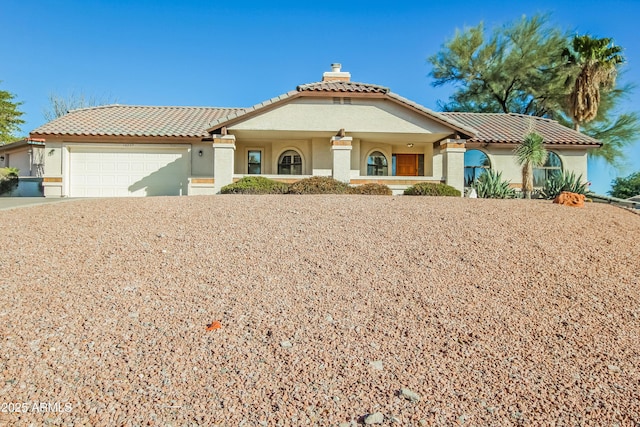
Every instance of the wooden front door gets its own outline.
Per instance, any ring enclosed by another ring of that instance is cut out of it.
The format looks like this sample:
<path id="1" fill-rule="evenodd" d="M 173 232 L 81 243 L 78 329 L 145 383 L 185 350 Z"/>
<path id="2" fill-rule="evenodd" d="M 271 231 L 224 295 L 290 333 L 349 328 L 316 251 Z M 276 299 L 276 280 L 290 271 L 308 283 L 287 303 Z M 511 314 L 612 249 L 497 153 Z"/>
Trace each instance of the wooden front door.
<path id="1" fill-rule="evenodd" d="M 396 160 L 396 176 L 418 176 L 418 154 L 395 154 Z"/>

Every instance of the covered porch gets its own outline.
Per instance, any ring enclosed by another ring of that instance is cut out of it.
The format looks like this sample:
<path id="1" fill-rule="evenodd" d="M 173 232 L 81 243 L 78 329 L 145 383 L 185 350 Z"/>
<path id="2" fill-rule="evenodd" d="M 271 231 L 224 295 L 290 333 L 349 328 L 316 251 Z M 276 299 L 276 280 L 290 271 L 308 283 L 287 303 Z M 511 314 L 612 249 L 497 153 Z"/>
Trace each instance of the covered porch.
<path id="1" fill-rule="evenodd" d="M 223 186 L 247 176 L 257 175 L 283 182 L 290 183 L 312 176 L 329 176 L 352 185 L 371 183 L 386 184 L 397 194 L 410 186 L 420 182 L 446 183 L 460 189 L 464 187 L 464 140 L 447 138 L 448 134 L 383 134 L 349 133 L 341 129 L 333 134 L 326 132 L 304 132 L 296 133 L 239 131 L 213 137 L 215 188 L 217 193 Z M 223 158 L 229 159 L 223 164 L 218 161 Z"/>

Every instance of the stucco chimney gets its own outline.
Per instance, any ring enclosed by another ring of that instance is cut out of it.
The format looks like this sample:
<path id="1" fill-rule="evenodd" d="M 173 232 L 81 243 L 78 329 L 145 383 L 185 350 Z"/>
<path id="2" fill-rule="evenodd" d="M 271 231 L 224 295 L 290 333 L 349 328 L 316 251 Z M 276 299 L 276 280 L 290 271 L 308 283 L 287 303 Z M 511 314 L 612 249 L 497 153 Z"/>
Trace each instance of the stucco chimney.
<path id="1" fill-rule="evenodd" d="M 350 81 L 351 76 L 349 72 L 342 72 L 340 62 L 331 64 L 332 71 L 328 72 L 324 72 L 323 75 L 322 81 Z"/>

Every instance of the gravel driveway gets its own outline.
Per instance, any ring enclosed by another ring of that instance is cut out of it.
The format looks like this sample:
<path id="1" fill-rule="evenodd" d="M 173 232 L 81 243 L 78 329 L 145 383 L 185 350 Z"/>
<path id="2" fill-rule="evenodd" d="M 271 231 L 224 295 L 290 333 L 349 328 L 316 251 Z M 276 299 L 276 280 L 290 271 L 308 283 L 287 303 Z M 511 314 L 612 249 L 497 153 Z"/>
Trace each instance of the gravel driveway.
<path id="1" fill-rule="evenodd" d="M 546 201 L 366 196 L 230 196 L 84 200 L 0 212 L 0 404 L 0 425 L 95 425 L 346 426 L 380 419 L 383 425 L 603 425 L 638 426 L 640 415 L 640 216 L 616 207 L 590 204 L 582 209 L 559 206 Z M 217 319 L 220 329 L 206 328 Z"/>

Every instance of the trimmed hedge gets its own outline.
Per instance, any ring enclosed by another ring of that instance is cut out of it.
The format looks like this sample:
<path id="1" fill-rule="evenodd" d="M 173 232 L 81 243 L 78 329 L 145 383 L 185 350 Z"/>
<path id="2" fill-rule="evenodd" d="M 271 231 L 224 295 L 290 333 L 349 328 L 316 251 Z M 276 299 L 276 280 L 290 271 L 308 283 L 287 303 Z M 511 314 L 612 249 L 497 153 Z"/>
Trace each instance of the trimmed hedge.
<path id="1" fill-rule="evenodd" d="M 350 194 L 367 195 L 392 195 L 392 190 L 388 186 L 381 184 L 371 183 L 361 185 L 352 187 L 351 187 L 349 191 Z"/>
<path id="2" fill-rule="evenodd" d="M 315 177 L 306 178 L 299 181 L 295 182 L 289 186 L 289 192 L 292 194 L 344 194 L 349 192 L 349 185 L 343 182 L 334 179 L 330 177 L 326 177 L 314 176 Z"/>
<path id="3" fill-rule="evenodd" d="M 289 190 L 289 185 L 263 177 L 257 176 L 251 176 L 249 177 L 244 177 L 236 182 L 226 186 L 221 189 L 221 194 L 287 194 Z"/>
<path id="4" fill-rule="evenodd" d="M 445 196 L 460 197 L 462 192 L 450 186 L 440 183 L 418 183 L 406 189 L 404 192 L 405 195 L 426 196 Z"/>

